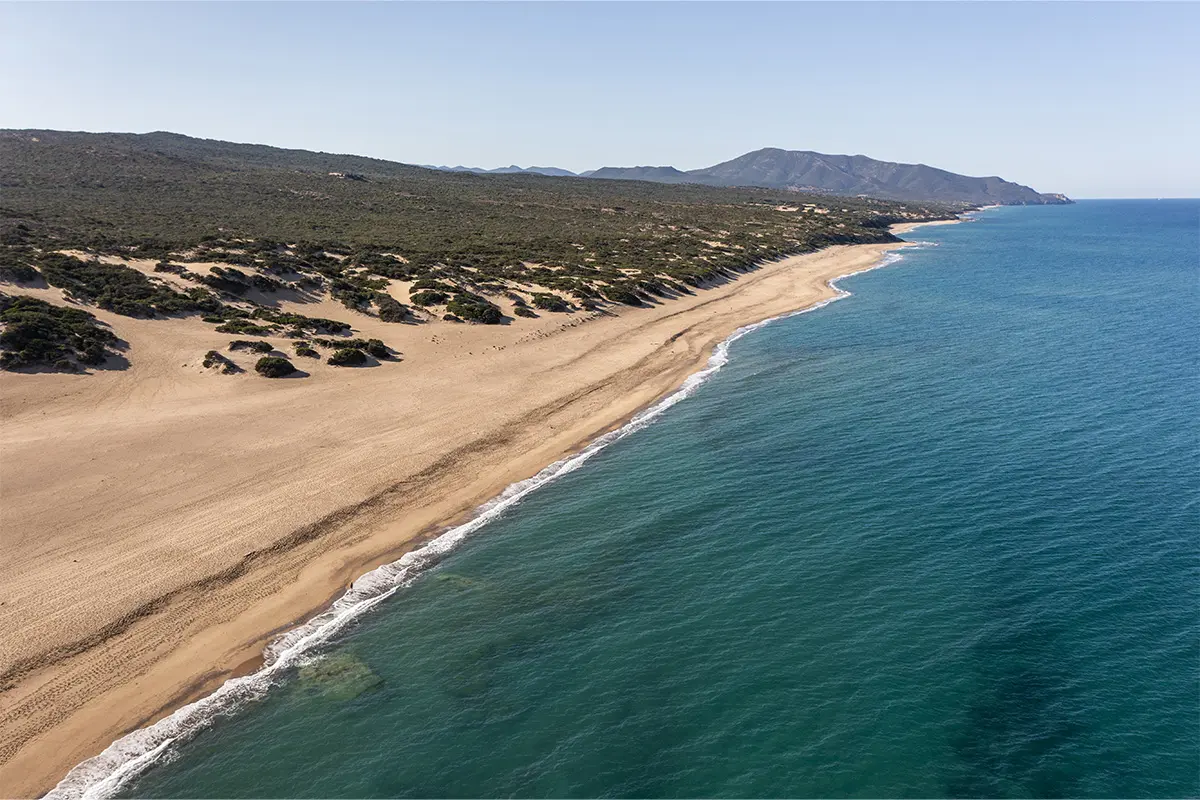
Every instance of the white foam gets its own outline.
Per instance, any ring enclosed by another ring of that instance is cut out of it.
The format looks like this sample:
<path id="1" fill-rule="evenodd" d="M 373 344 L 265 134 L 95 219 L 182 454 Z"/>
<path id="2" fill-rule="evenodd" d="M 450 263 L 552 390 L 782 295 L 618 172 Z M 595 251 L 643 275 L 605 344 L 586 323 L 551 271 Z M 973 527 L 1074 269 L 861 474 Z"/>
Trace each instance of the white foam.
<path id="1" fill-rule="evenodd" d="M 590 442 L 583 450 L 557 461 L 530 478 L 510 485 L 498 496 L 481 507 L 470 521 L 450 529 L 414 551 L 359 577 L 329 609 L 272 641 L 264 650 L 264 665 L 252 675 L 229 679 L 213 693 L 179 709 L 157 723 L 123 736 L 98 755 L 78 764 L 45 797 L 50 800 L 107 798 L 152 765 L 170 757 L 171 745 L 187 741 L 218 718 L 234 713 L 242 706 L 261 697 L 293 667 L 349 624 L 408 584 L 470 536 L 537 489 L 577 469 L 599 451 L 654 422 L 663 413 L 692 394 L 729 361 L 729 346 L 745 335 L 777 321 L 814 311 L 851 295 L 836 285 L 839 280 L 899 262 L 903 256 L 898 252 L 890 252 L 873 265 L 828 281 L 835 296 L 808 307 L 741 327 L 717 345 L 704 368 L 688 377 L 676 391 L 634 416 L 627 424 Z"/>

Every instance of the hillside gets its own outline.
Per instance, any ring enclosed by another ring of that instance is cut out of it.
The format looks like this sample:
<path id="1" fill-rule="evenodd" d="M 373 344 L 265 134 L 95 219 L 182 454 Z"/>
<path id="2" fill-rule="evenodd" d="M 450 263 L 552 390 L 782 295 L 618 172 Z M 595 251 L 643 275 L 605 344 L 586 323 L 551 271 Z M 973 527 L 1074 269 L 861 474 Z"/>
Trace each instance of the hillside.
<path id="1" fill-rule="evenodd" d="M 836 201 L 779 191 L 553 177 L 437 171 L 375 159 L 196 139 L 174 134 L 99 134 L 4 130 L 0 135 L 0 284 L 53 287 L 80 304 L 130 317 L 200 316 L 220 333 L 291 337 L 305 352 L 338 345 L 329 335 L 349 336 L 364 318 L 412 324 L 444 320 L 506 325 L 520 317 L 662 303 L 781 256 L 842 244 L 891 242 L 890 222 L 950 217 L 950 207 L 861 199 Z M 3 367 L 45 366 L 73 370 L 103 362 L 106 334 L 85 317 L 56 318 L 52 310 L 4 301 L 7 316 L 24 320 L 21 336 L 6 328 Z M 335 318 L 278 311 L 283 298 L 313 304 L 340 303 L 346 312 Z"/>
<path id="2" fill-rule="evenodd" d="M 1028 187 L 995 177 L 970 177 L 923 165 L 880 161 L 864 156 L 829 155 L 808 151 L 788 151 L 776 148 L 765 148 L 713 166 L 684 172 L 671 167 L 602 168 L 591 176 L 597 178 L 658 181 L 672 183 L 695 183 L 716 186 L 750 186 L 922 202 L 965 203 L 976 205 L 1033 205 L 1070 203 L 1069 199 L 1059 194 L 1042 194 Z"/>
<path id="3" fill-rule="evenodd" d="M 638 166 L 625 168 L 604 167 L 591 172 L 588 177 L 602 179 L 640 180 L 670 183 L 704 183 L 694 179 L 687 173 L 670 166 Z"/>

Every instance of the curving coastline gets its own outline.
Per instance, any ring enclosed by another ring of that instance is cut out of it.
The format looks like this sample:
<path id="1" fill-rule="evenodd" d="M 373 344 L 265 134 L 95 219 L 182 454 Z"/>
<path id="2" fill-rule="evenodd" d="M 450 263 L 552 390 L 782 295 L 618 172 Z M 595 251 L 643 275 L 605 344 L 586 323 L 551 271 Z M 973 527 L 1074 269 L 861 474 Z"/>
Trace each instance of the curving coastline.
<path id="1" fill-rule="evenodd" d="M 54 796 L 101 796 L 110 792 L 222 707 L 257 695 L 293 660 L 400 587 L 440 555 L 532 490 L 581 465 L 591 454 L 644 425 L 690 393 L 725 362 L 728 345 L 746 332 L 780 317 L 812 310 L 847 294 L 834 285 L 838 278 L 888 264 L 887 254 L 902 244 L 838 247 L 769 264 L 739 280 L 670 305 L 588 323 L 586 347 L 580 345 L 580 328 L 556 332 L 550 339 L 565 343 L 556 368 L 600 371 L 603 380 L 565 387 L 570 390 L 531 410 L 527 424 L 516 431 L 501 429 L 502 447 L 474 452 L 455 450 L 449 463 L 439 460 L 407 481 L 421 485 L 416 497 L 390 486 L 357 506 L 358 514 L 334 516 L 327 523 L 355 529 L 349 545 L 312 553 L 311 544 L 324 542 L 320 530 L 272 563 L 270 556 L 250 554 L 244 577 L 256 577 L 279 565 L 278 575 L 298 580 L 277 582 L 265 603 L 260 593 L 242 599 L 260 607 L 207 629 L 123 679 L 113 675 L 113 683 L 41 734 L 24 738 L 18 751 L 0 769 L 0 788 L 4 793 L 32 794 L 44 791 L 70 767 L 132 728 L 135 732 L 113 743 L 102 755 L 79 764 L 54 792 Z M 50 679 L 69 680 L 75 671 L 96 664 L 95 647 L 67 658 Z M 456 492 L 447 490 L 478 465 L 492 455 L 502 465 Z M 399 504 L 415 499 L 424 512 L 401 521 L 387 520 Z M 275 635 L 292 628 L 269 647 L 265 666 L 255 657 Z M 438 535 L 437 521 L 457 517 L 461 524 Z M 132 621 L 133 628 L 155 625 L 155 614 Z M 335 603 L 312 604 L 324 592 L 324 597 L 342 596 Z M 520 480 L 548 461 L 555 462 L 531 478 Z M 26 698 L 38 697 L 38 686 L 26 687 Z M 358 575 L 349 592 L 342 593 L 350 578 Z M 301 564 L 279 564 L 290 555 Z M 544 426 L 560 432 L 547 438 Z"/>

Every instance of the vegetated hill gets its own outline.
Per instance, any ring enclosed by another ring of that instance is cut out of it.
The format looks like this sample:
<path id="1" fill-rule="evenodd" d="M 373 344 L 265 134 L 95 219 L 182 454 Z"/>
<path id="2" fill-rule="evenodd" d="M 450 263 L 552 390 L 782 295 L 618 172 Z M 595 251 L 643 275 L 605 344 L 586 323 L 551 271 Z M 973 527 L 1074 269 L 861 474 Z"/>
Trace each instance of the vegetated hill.
<path id="1" fill-rule="evenodd" d="M 789 151 L 776 148 L 765 148 L 710 167 L 683 172 L 670 167 L 602 168 L 590 177 L 682 183 L 689 182 L 718 186 L 752 186 L 924 202 L 1018 205 L 1062 204 L 1072 202 L 1062 194 L 1042 194 L 1028 187 L 995 177 L 970 177 L 923 165 L 880 161 L 864 156 L 829 155 L 808 151 Z"/>
<path id="2" fill-rule="evenodd" d="M 962 207 L 847 199 L 831 205 L 827 198 L 807 198 L 814 203 L 835 206 L 828 215 L 782 212 L 776 207 L 801 205 L 806 198 L 788 192 L 573 179 L 527 175 L 486 175 L 436 171 L 377 159 L 196 139 L 175 134 L 98 134 L 43 131 L 0 131 L 0 215 L 70 244 L 88 246 L 190 246 L 205 240 L 270 237 L 279 241 L 334 242 L 350 248 L 386 247 L 414 262 L 449 265 L 483 262 L 517 268 L 523 260 L 593 269 L 689 263 L 707 250 L 701 239 L 724 243 L 722 263 L 747 262 L 773 254 L 802 251 L 833 242 L 888 241 L 887 224 L 901 219 L 947 217 Z"/>
<path id="3" fill-rule="evenodd" d="M 797 195 L 787 191 L 502 174 L 439 171 L 368 158 L 202 140 L 171 134 L 99 134 L 0 130 L 0 284 L 50 284 L 81 302 L 129 316 L 198 315 L 229 334 L 262 335 L 279 330 L 301 339 L 323 331 L 348 331 L 350 323 L 276 313 L 250 298 L 279 291 L 341 301 L 349 311 L 409 323 L 446 316 L 484 323 L 503 321 L 495 296 L 550 311 L 662 300 L 753 267 L 758 262 L 833 244 L 895 241 L 886 226 L 896 221 L 947 218 L 962 207 Z M 388 294 L 388 280 L 412 281 L 407 304 Z M 153 259 L 150 275 L 128 266 L 133 258 Z M 109 256 L 101 260 L 74 257 L 67 250 Z M 191 263 L 223 265 L 193 269 Z"/>
<path id="4" fill-rule="evenodd" d="M 705 183 L 694 178 L 688 173 L 669 166 L 638 166 L 625 168 L 604 167 L 590 172 L 587 177 L 603 179 L 641 180 L 671 183 Z"/>

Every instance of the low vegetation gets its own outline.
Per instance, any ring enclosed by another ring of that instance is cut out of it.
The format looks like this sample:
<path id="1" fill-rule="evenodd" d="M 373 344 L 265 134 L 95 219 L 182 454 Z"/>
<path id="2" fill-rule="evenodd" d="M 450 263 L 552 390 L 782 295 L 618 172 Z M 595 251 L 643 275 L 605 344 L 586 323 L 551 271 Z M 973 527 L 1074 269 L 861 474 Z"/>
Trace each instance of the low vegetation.
<path id="1" fill-rule="evenodd" d="M 111 331 L 96 321 L 95 316 L 83 310 L 54 305 L 38 299 L 0 293 L 0 368 L 11 370 L 26 367 L 48 367 L 56 370 L 75 371 L 79 365 L 95 366 L 104 363 L 118 339 Z"/>
<path id="2" fill-rule="evenodd" d="M 360 366 L 366 363 L 366 354 L 360 349 L 348 347 L 344 347 L 335 351 L 327 360 L 327 363 L 336 366 Z"/>
<path id="3" fill-rule="evenodd" d="M 533 306 L 538 309 L 554 312 L 566 312 L 570 310 L 569 303 L 557 295 L 549 293 L 534 293 L 531 299 Z"/>
<path id="4" fill-rule="evenodd" d="M 287 376 L 297 371 L 294 365 L 286 358 L 275 356 L 264 356 L 255 363 L 255 371 L 262 376 L 270 378 L 277 378 Z"/>
<path id="5" fill-rule="evenodd" d="M 266 354 L 272 352 L 274 348 L 270 343 L 263 341 L 235 340 L 230 342 L 228 347 L 229 351 L 247 350 L 254 352 Z"/>
<path id="6" fill-rule="evenodd" d="M 454 315 L 463 320 L 485 324 L 499 324 L 504 320 L 501 310 L 494 304 L 479 295 L 466 292 L 459 292 L 446 305 L 447 312 Z"/>
<path id="7" fill-rule="evenodd" d="M 220 325 L 216 328 L 216 332 L 223 333 L 266 336 L 277 331 L 277 326 L 266 326 L 257 324 L 244 319 L 233 319 Z"/>
<path id="8" fill-rule="evenodd" d="M 0 281 L 22 284 L 34 283 L 42 280 L 41 274 L 32 266 L 33 256 L 31 249 L 26 246 L 19 245 L 0 248 Z"/>
<path id="9" fill-rule="evenodd" d="M 135 317 L 152 317 L 217 311 L 221 304 L 217 297 L 200 286 L 183 294 L 155 281 L 136 270 L 95 260 L 86 261 L 56 252 L 40 253 L 38 264 L 40 273 L 49 284 L 63 289 L 67 295 L 121 315 Z"/>
<path id="10" fill-rule="evenodd" d="M 388 295 L 380 293 L 376 298 L 379 320 L 386 322 L 406 322 L 412 318 L 411 309 Z"/>
<path id="11" fill-rule="evenodd" d="M 391 352 L 387 346 L 379 339 L 368 339 L 364 349 L 370 355 L 378 359 L 387 359 L 391 357 Z"/>
<path id="12" fill-rule="evenodd" d="M 202 364 L 205 368 L 210 369 L 220 367 L 222 373 L 227 374 L 233 374 L 243 371 L 235 363 L 219 352 L 215 350 L 209 350 L 205 355 Z"/>

